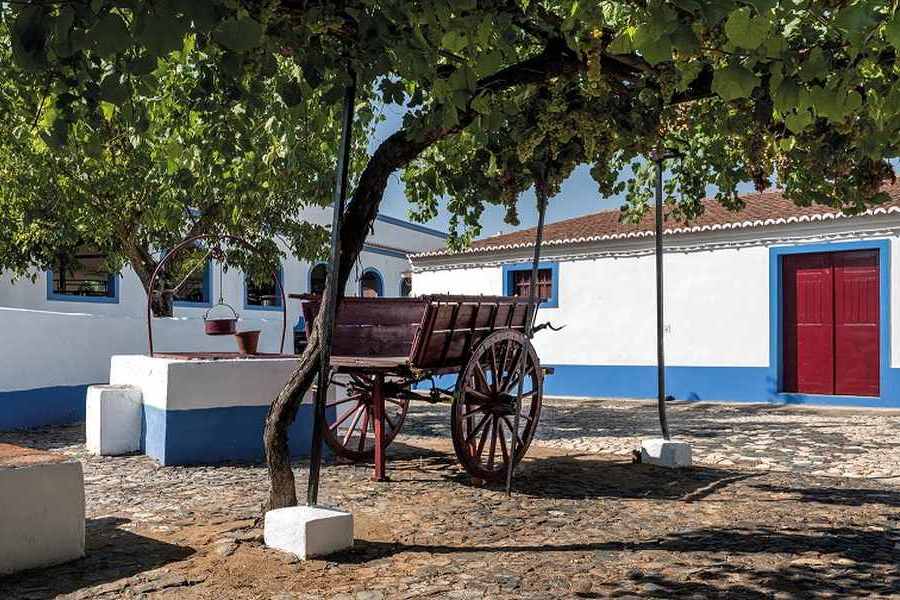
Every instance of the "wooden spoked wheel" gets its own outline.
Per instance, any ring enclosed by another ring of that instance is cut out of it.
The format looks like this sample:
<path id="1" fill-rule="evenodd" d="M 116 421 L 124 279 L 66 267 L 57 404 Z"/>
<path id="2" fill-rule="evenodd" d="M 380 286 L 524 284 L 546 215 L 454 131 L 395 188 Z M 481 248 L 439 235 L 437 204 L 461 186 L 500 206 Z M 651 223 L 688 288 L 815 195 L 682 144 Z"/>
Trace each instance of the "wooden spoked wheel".
<path id="1" fill-rule="evenodd" d="M 324 432 L 324 440 L 337 456 L 356 462 L 370 461 L 374 457 L 375 437 L 374 391 L 376 376 L 351 374 L 348 382 L 344 383 L 333 380 L 332 384 L 344 390 L 347 396 L 327 402 Z M 400 387 L 396 382 L 385 381 L 382 386 L 385 403 L 384 428 L 384 448 L 389 445 L 400 430 L 406 417 L 409 399 L 395 396 Z"/>
<path id="2" fill-rule="evenodd" d="M 543 373 L 533 346 L 524 335 L 516 331 L 507 330 L 493 333 L 478 345 L 457 380 L 451 415 L 452 437 L 456 454 L 466 471 L 475 478 L 490 481 L 504 481 L 510 457 L 519 380 L 524 378 L 515 458 L 515 465 L 524 457 L 532 440 L 540 415 L 542 396 Z M 521 362 L 523 354 L 525 358 L 523 369 Z"/>

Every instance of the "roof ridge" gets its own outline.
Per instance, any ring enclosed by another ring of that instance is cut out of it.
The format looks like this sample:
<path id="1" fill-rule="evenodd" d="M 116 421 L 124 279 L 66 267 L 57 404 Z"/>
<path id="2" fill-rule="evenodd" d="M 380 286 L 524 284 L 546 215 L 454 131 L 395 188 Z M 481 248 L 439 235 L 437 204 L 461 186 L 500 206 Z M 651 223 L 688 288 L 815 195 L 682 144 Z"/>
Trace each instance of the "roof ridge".
<path id="1" fill-rule="evenodd" d="M 838 209 L 825 205 L 798 206 L 783 196 L 783 189 L 773 188 L 739 195 L 746 205 L 740 211 L 734 211 L 723 207 L 713 195 L 703 199 L 704 213 L 691 221 L 670 221 L 664 231 L 666 235 L 723 230 L 733 230 L 772 225 L 829 220 L 859 216 L 900 213 L 900 182 L 883 184 L 882 190 L 888 192 L 890 200 L 884 204 L 873 206 L 860 213 L 849 215 Z M 609 217 L 621 211 L 616 209 L 605 209 L 599 211 L 547 224 L 544 231 L 544 245 L 579 243 L 646 237 L 653 234 L 653 223 L 648 212 L 639 223 L 621 223 L 617 217 L 613 222 Z M 460 255 L 522 248 L 532 246 L 536 226 L 474 241 L 470 247 L 458 252 L 441 249 L 410 255 L 417 257 Z"/>

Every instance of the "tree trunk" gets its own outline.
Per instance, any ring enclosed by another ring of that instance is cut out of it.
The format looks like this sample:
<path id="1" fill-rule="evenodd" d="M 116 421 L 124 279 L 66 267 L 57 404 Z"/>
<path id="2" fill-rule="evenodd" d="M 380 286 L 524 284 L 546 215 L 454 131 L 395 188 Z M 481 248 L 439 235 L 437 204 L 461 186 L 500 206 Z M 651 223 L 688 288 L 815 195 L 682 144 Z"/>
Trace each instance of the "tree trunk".
<path id="1" fill-rule="evenodd" d="M 438 141 L 462 130 L 473 121 L 477 113 L 470 107 L 458 115 L 458 124 L 451 128 L 433 128 L 410 133 L 406 128 L 394 133 L 379 146 L 363 171 L 342 220 L 341 259 L 337 284 L 342 292 L 377 214 L 390 173 L 408 164 L 427 148 Z M 320 331 L 323 314 L 321 310 L 314 322 L 308 344 L 288 382 L 271 404 L 266 420 L 264 439 L 270 483 L 268 510 L 297 505 L 294 474 L 291 468 L 287 430 L 296 417 L 300 404 L 316 379 L 321 341 Z M 495 91 L 530 83 L 542 82 L 555 77 L 577 73 L 585 69 L 585 64 L 559 40 L 549 43 L 545 51 L 523 62 L 506 68 L 479 81 L 473 98 L 483 91 Z M 336 284 L 329 276 L 323 298 L 328 296 L 328 287 Z M 338 293 L 338 304 L 343 295 Z"/>

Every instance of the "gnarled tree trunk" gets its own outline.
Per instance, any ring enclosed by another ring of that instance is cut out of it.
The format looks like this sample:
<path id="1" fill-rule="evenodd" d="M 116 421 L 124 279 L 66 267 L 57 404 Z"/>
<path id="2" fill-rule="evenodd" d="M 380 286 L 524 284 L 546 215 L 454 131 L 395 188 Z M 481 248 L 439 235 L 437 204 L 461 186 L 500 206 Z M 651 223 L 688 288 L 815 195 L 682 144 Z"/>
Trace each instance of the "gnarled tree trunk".
<path id="1" fill-rule="evenodd" d="M 371 157 L 357 184 L 342 221 L 341 259 L 337 282 L 328 279 L 326 286 L 338 285 L 339 293 L 344 289 L 352 268 L 362 249 L 366 236 L 374 221 L 390 174 L 408 164 L 434 143 L 460 131 L 471 123 L 477 114 L 471 107 L 458 115 L 458 124 L 452 128 L 431 128 L 412 135 L 408 128 L 398 131 L 385 140 Z M 295 418 L 302 400 L 316 379 L 321 340 L 320 330 L 323 314 L 321 310 L 313 325 L 307 346 L 288 382 L 270 406 L 265 425 L 264 439 L 270 482 L 270 494 L 267 509 L 297 505 L 295 481 L 290 462 L 287 431 Z M 572 75 L 583 70 L 586 64 L 560 40 L 552 40 L 541 54 L 501 70 L 479 81 L 473 98 L 482 92 L 494 92 L 526 84 L 543 82 L 558 76 Z"/>

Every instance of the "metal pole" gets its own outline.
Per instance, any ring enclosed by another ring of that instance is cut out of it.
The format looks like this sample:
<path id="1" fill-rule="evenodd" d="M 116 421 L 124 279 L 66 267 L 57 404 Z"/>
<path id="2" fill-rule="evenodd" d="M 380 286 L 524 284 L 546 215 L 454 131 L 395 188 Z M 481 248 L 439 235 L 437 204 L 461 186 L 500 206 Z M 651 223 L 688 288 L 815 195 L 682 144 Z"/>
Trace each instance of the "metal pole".
<path id="1" fill-rule="evenodd" d="M 347 192 L 350 154 L 356 90 L 356 73 L 350 69 L 350 80 L 345 89 L 342 117 L 341 145 L 336 167 L 336 178 L 333 196 L 333 216 L 331 236 L 331 252 L 326 283 L 327 298 L 323 298 L 320 308 L 323 315 L 320 332 L 320 361 L 315 401 L 315 411 L 310 456 L 310 463 L 307 496 L 307 505 L 313 506 L 317 504 L 322 455 L 322 429 L 325 417 L 325 407 L 329 382 L 331 346 L 338 293 L 338 284 L 340 264 L 341 226 Z"/>
<path id="2" fill-rule="evenodd" d="M 669 441 L 670 437 L 667 421 L 665 401 L 666 393 L 664 340 L 664 289 L 663 266 L 663 191 L 662 187 L 663 163 L 666 157 L 658 150 L 654 157 L 656 165 L 656 195 L 655 218 L 655 249 L 656 283 L 657 352 L 657 371 L 658 407 L 661 430 L 664 439 Z"/>
<path id="3" fill-rule="evenodd" d="M 538 221 L 529 289 L 529 296 L 528 313 L 525 328 L 525 335 L 530 340 L 533 334 L 533 328 L 536 312 L 536 297 L 538 282 L 538 275 L 547 200 L 543 180 L 535 184 L 538 201 Z M 506 489 L 507 495 L 511 496 L 511 486 L 517 448 L 518 431 L 520 419 L 521 405 L 521 400 L 526 373 L 522 372 L 517 386 L 516 405 L 511 441 L 510 458 L 507 467 Z M 523 349 L 517 371 L 524 371 L 527 353 Z"/>

